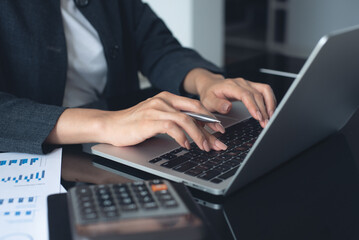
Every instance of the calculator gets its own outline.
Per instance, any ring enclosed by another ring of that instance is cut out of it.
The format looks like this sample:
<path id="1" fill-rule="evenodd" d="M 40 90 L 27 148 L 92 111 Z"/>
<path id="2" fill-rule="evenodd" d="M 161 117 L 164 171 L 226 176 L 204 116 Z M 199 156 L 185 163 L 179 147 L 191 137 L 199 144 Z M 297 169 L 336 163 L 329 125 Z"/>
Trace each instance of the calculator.
<path id="1" fill-rule="evenodd" d="M 71 228 L 73 239 L 80 240 L 95 240 L 100 239 L 104 240 L 121 239 L 127 240 L 146 239 L 184 239 L 188 240 L 193 239 L 201 239 L 203 234 L 202 221 L 190 212 L 177 192 L 170 182 L 165 180 L 149 180 L 129 183 L 97 185 L 81 185 L 70 189 L 67 195 L 69 210 Z"/>

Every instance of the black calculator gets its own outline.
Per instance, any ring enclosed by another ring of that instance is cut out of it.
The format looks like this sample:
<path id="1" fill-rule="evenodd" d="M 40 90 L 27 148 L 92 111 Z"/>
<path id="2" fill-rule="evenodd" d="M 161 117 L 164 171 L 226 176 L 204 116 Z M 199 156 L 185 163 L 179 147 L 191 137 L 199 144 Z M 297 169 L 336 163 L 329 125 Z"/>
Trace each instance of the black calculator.
<path id="1" fill-rule="evenodd" d="M 101 239 L 105 240 L 114 239 L 129 239 L 133 240 L 138 239 L 169 239 L 173 240 L 178 239 L 201 239 L 203 230 L 201 220 L 190 212 L 170 182 L 163 180 L 151 180 L 128 183 L 97 185 L 83 185 L 77 186 L 69 190 L 68 195 L 68 201 L 71 227 L 73 239 L 79 240 L 94 239 Z"/>

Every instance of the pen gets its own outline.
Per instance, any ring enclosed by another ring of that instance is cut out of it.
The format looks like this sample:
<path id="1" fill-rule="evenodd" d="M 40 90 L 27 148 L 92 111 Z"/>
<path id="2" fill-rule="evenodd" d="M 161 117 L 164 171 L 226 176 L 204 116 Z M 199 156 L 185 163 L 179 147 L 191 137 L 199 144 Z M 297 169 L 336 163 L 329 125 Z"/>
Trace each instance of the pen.
<path id="1" fill-rule="evenodd" d="M 208 115 L 201 114 L 190 112 L 186 112 L 184 111 L 183 113 L 187 114 L 187 115 L 192 117 L 193 118 L 203 122 L 212 123 L 220 123 L 220 120 L 219 120 Z"/>

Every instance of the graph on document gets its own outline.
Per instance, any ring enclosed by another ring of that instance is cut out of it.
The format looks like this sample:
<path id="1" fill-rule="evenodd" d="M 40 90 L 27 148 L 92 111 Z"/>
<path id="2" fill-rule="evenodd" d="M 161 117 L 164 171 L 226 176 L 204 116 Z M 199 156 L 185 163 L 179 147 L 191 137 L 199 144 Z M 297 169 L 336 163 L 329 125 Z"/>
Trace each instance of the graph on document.
<path id="1" fill-rule="evenodd" d="M 40 185 L 45 182 L 46 174 L 46 157 L 21 157 L 21 155 L 18 155 L 18 158 L 0 159 L 0 184 L 13 185 L 13 186 L 20 185 L 32 185 L 36 184 Z"/>
<path id="2" fill-rule="evenodd" d="M 61 156 L 62 150 L 58 149 L 49 154 L 43 155 L 39 155 L 20 153 L 0 153 L 0 240 L 18 239 L 35 240 L 48 240 L 47 219 L 47 197 L 49 194 L 58 193 L 60 189 Z"/>
<path id="3" fill-rule="evenodd" d="M 0 218 L 3 220 L 12 222 L 17 221 L 32 221 L 35 215 L 36 210 L 37 206 L 36 206 L 38 198 L 37 196 L 29 196 L 25 197 L 21 196 L 21 197 L 0 198 Z"/>

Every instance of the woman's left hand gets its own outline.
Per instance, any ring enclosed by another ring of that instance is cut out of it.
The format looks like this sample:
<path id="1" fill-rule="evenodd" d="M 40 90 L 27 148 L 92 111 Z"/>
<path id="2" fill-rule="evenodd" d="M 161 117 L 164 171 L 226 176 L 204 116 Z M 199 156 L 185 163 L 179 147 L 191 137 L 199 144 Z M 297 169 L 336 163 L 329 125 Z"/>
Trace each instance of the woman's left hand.
<path id="1" fill-rule="evenodd" d="M 262 127 L 265 127 L 273 113 L 276 107 L 276 98 L 270 86 L 266 84 L 259 83 L 248 81 L 242 78 L 236 78 L 226 79 L 221 75 L 215 74 L 203 69 L 193 69 L 187 76 L 184 82 L 184 89 L 188 92 L 194 94 L 198 94 L 203 105 L 211 112 L 216 111 L 220 113 L 225 114 L 229 112 L 232 106 L 231 101 L 235 101 L 238 100 L 243 102 L 252 116 L 259 121 Z"/>

